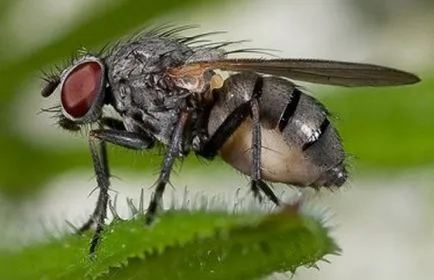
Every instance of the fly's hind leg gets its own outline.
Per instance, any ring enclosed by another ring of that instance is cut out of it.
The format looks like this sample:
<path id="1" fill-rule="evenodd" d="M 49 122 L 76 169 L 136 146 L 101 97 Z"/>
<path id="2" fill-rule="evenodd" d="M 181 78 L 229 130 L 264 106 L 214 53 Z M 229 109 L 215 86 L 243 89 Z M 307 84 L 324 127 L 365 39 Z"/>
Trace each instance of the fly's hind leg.
<path id="1" fill-rule="evenodd" d="M 259 100 L 258 100 L 262 93 L 263 83 L 263 77 L 258 76 L 254 86 L 253 92 L 252 99 L 250 103 L 250 113 L 252 121 L 252 145 L 251 143 L 252 151 L 252 158 L 251 181 L 250 185 L 254 196 L 261 201 L 262 199 L 260 193 L 261 190 L 275 205 L 279 205 L 280 201 L 274 193 L 272 189 L 261 179 L 261 150 L 262 146 L 261 141 L 261 130 L 260 119 Z"/>
<path id="2" fill-rule="evenodd" d="M 251 173 L 251 189 L 255 197 L 261 200 L 261 191 L 273 202 L 278 206 L 280 202 L 272 190 L 261 178 L 261 137 L 259 109 L 259 105 L 258 100 L 262 93 L 263 81 L 262 77 L 258 76 L 254 88 L 252 99 L 249 101 L 240 105 L 235 109 L 229 115 L 205 143 L 204 142 L 196 153 L 201 156 L 211 159 L 215 156 L 224 144 L 233 134 L 242 123 L 250 116 L 252 119 L 253 124 L 252 135 L 252 153 L 253 161 Z"/>
<path id="3" fill-rule="evenodd" d="M 252 101 L 252 105 L 251 109 L 252 113 L 252 120 L 253 124 L 252 131 L 252 161 L 251 180 L 250 185 L 254 196 L 261 201 L 262 199 L 260 193 L 261 190 L 275 205 L 279 205 L 280 201 L 274 193 L 270 186 L 265 183 L 261 178 L 261 129 L 259 121 L 259 105 L 256 99 Z"/>
<path id="4" fill-rule="evenodd" d="M 248 102 L 243 104 L 238 107 L 232 112 L 230 114 L 218 128 L 214 134 L 204 143 L 199 148 L 195 153 L 207 159 L 211 159 L 215 157 L 220 149 L 229 138 L 250 114 L 250 105 Z"/>

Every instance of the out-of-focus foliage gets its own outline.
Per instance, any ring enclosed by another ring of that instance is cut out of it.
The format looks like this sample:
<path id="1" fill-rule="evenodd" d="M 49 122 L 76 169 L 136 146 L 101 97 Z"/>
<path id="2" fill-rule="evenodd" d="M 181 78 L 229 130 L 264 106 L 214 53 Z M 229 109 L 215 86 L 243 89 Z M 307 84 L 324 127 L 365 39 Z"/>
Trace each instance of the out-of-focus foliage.
<path id="1" fill-rule="evenodd" d="M 421 11 L 426 10 L 431 10 L 434 6 L 434 2 L 430 0 L 414 0 L 410 1 L 390 0 L 384 0 L 380 1 L 372 0 L 350 0 L 357 10 L 361 15 L 366 23 L 375 24 L 373 25 L 383 24 L 394 21 L 398 19 L 403 15 L 397 11 L 401 10 L 406 11 L 410 10 L 414 11 L 417 10 Z"/>
<path id="2" fill-rule="evenodd" d="M 356 158 L 349 160 L 358 167 L 363 167 L 375 169 L 386 169 L 398 171 L 410 167 L 422 167 L 434 164 L 434 146 L 432 145 L 434 137 L 434 111 L 432 105 L 434 101 L 434 78 L 430 76 L 422 76 L 422 82 L 413 86 L 409 86 L 386 88 L 365 88 L 346 90 L 336 90 L 336 94 L 327 96 L 322 99 L 335 117 L 335 122 L 340 131 L 347 151 Z"/>

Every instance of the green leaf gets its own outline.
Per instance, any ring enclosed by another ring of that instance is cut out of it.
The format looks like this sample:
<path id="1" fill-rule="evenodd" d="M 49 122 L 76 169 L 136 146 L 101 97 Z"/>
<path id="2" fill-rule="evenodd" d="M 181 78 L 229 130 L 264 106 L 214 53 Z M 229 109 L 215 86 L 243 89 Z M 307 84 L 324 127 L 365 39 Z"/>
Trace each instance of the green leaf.
<path id="1" fill-rule="evenodd" d="M 319 219 L 300 212 L 292 206 L 277 213 L 265 215 L 257 213 L 231 214 L 220 212 L 211 212 L 169 211 L 162 215 L 154 226 L 148 228 L 143 226 L 143 218 L 124 221 L 117 220 L 107 227 L 95 259 L 90 259 L 87 253 L 89 236 L 66 236 L 61 239 L 24 248 L 21 252 L 7 255 L 0 254 L 0 279 L 82 279 L 87 278 L 108 279 L 255 279 L 277 272 L 292 271 L 301 266 L 311 266 L 329 254 L 339 253 L 339 249 L 329 236 L 328 231 Z"/>

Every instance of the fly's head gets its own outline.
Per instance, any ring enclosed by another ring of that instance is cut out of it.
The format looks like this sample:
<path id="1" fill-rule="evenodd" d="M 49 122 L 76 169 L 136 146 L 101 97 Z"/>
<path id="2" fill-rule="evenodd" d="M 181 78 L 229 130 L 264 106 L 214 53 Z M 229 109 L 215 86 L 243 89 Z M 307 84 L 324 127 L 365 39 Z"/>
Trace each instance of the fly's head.
<path id="1" fill-rule="evenodd" d="M 45 111 L 52 111 L 56 113 L 59 118 L 58 124 L 67 130 L 78 130 L 80 125 L 96 122 L 100 118 L 102 111 L 102 107 L 104 104 L 107 87 L 106 68 L 102 59 L 96 56 L 88 55 L 84 55 L 79 58 L 74 60 L 58 74 L 52 74 L 48 75 L 44 78 L 46 82 L 41 93 L 43 97 L 50 97 L 58 88 L 60 93 L 60 105 Z"/>

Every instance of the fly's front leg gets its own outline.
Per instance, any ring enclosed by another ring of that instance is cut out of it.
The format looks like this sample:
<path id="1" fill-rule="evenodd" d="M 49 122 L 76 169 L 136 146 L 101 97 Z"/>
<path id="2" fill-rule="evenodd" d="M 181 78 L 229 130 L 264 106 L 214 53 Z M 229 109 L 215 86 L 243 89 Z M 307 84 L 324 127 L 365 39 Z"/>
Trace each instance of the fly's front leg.
<path id="1" fill-rule="evenodd" d="M 107 209 L 109 196 L 108 192 L 110 184 L 109 178 L 110 174 L 107 155 L 106 142 L 132 149 L 144 149 L 151 148 L 153 145 L 155 140 L 145 135 L 118 129 L 122 129 L 121 123 L 115 120 L 110 120 L 111 127 L 116 127 L 117 129 L 110 128 L 106 129 L 99 129 L 90 131 L 89 136 L 89 145 L 99 190 L 99 194 L 96 206 L 93 213 L 87 222 L 83 226 L 78 229 L 79 234 L 88 230 L 96 223 L 96 229 L 91 241 L 89 251 L 91 255 L 94 254 L 97 245 L 100 239 L 107 213 Z"/>
<path id="2" fill-rule="evenodd" d="M 175 128 L 172 135 L 170 144 L 168 149 L 165 155 L 159 177 L 156 183 L 156 188 L 154 193 L 149 204 L 146 215 L 146 224 L 151 224 L 155 217 L 157 211 L 161 206 L 162 202 L 162 198 L 166 185 L 169 181 L 172 168 L 175 161 L 177 157 L 181 156 L 184 141 L 183 137 L 185 128 L 188 121 L 189 116 L 189 112 L 182 112 L 179 118 Z"/>
<path id="3" fill-rule="evenodd" d="M 98 221 L 105 210 L 104 203 L 105 197 L 110 184 L 109 178 L 110 174 L 107 154 L 106 143 L 102 141 L 97 141 L 89 134 L 89 146 L 93 163 L 95 173 L 97 178 L 97 183 L 99 191 L 100 190 L 95 209 L 90 217 L 82 226 L 78 228 L 77 233 L 81 234 L 89 230 L 93 225 L 98 223 Z"/>
<path id="4" fill-rule="evenodd" d="M 109 185 L 109 180 L 110 174 L 106 146 L 106 142 L 108 142 L 123 146 L 132 149 L 144 149 L 152 147 L 153 143 L 153 140 L 137 134 L 126 131 L 121 121 L 110 118 L 103 118 L 101 127 L 105 126 L 109 128 L 107 129 L 92 130 L 89 135 L 89 140 L 91 149 L 91 153 L 97 153 L 97 155 L 100 160 L 100 165 L 102 169 L 101 176 L 107 177 L 107 185 Z M 76 231 L 80 234 L 87 231 L 95 224 L 96 224 L 102 210 L 100 209 L 104 208 L 101 204 L 105 195 L 100 193 L 97 204 L 90 218 Z M 98 172 L 94 162 L 94 168 L 96 173 Z M 97 141 L 97 139 L 102 140 L 104 141 Z M 101 190 L 100 184 L 98 187 Z"/>
<path id="5" fill-rule="evenodd" d="M 89 136 L 89 145 L 99 190 L 99 194 L 96 206 L 94 211 L 91 217 L 88 222 L 83 225 L 79 230 L 79 233 L 89 229 L 93 224 L 96 224 L 96 229 L 94 234 L 90 243 L 89 253 L 93 255 L 103 230 L 104 222 L 106 217 L 107 211 L 107 207 L 109 196 L 108 192 L 110 183 L 109 180 L 110 175 L 109 172 L 106 148 L 105 142 L 100 141 L 91 133 Z"/>
<path id="6" fill-rule="evenodd" d="M 262 146 L 261 141 L 262 138 L 261 133 L 260 117 L 259 100 L 258 100 L 262 93 L 263 83 L 263 78 L 259 76 L 256 80 L 253 91 L 252 98 L 250 102 L 250 111 L 252 122 L 252 141 L 251 145 L 252 149 L 252 158 L 251 181 L 251 189 L 255 197 L 261 201 L 260 191 L 262 191 L 274 204 L 279 205 L 280 201 L 274 193 L 272 189 L 261 179 L 261 150 Z"/>

